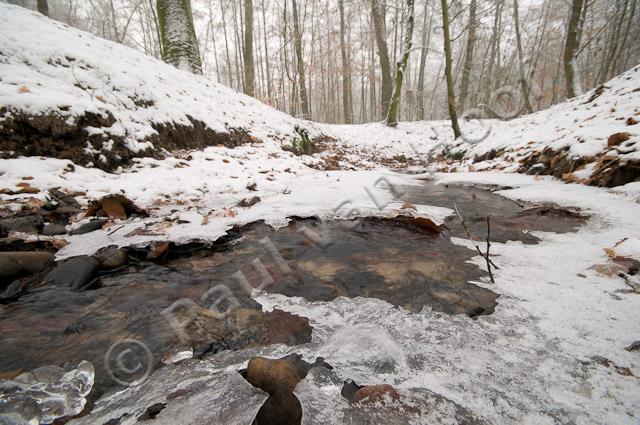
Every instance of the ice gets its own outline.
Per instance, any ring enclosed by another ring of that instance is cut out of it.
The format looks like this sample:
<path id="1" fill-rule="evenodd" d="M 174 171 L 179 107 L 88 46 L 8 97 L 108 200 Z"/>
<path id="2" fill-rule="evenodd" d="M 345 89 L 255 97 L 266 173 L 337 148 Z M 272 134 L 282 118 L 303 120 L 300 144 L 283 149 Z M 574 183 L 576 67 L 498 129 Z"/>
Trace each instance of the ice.
<path id="1" fill-rule="evenodd" d="M 22 374 L 12 380 L 0 381 L 0 424 L 27 424 L 52 423 L 56 418 L 78 414 L 83 410 L 86 402 L 85 398 L 91 390 L 94 380 L 94 368 L 90 362 L 81 361 L 76 368 L 67 371 L 57 366 L 46 366 Z"/>

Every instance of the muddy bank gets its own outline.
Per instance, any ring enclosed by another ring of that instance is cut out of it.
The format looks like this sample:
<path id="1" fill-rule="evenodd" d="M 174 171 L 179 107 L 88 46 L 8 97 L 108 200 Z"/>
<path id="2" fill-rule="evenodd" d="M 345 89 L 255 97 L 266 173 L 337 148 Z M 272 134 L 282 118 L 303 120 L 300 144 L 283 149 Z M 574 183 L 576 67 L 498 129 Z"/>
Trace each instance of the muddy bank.
<path id="1" fill-rule="evenodd" d="M 201 121 L 189 117 L 190 125 L 176 123 L 157 123 L 151 124 L 157 133 L 137 142 L 150 142 L 153 147 L 134 152 L 127 147 L 127 131 L 114 131 L 114 134 L 105 134 L 94 130 L 104 128 L 110 128 L 118 124 L 116 119 L 109 111 L 98 114 L 89 112 L 73 117 L 68 113 L 69 108 L 61 107 L 58 111 L 40 115 L 33 115 L 1 107 L 0 116 L 4 118 L 0 123 L 0 158 L 13 158 L 19 156 L 41 156 L 72 160 L 76 165 L 91 166 L 110 172 L 130 164 L 133 158 L 149 157 L 162 158 L 169 151 L 180 149 L 200 149 L 210 146 L 223 146 L 231 148 L 243 144 L 260 142 L 243 129 L 237 128 L 229 128 L 227 133 L 221 133 L 211 130 Z M 153 105 L 144 103 L 139 107 L 149 107 Z"/>

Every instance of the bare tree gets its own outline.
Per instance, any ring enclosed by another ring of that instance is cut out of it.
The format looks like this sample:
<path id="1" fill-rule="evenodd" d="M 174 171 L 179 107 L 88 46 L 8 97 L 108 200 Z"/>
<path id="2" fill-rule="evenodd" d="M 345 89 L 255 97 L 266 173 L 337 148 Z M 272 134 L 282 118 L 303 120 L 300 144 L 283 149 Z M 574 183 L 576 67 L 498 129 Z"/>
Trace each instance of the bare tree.
<path id="1" fill-rule="evenodd" d="M 516 47 L 518 59 L 519 78 L 521 86 L 525 110 L 529 113 L 533 112 L 533 108 L 531 104 L 529 92 L 528 81 L 526 76 L 522 43 L 519 14 L 519 7 L 518 0 L 514 0 L 513 7 L 514 5 L 514 22 L 516 37 Z"/>
<path id="2" fill-rule="evenodd" d="M 345 37 L 346 29 L 344 7 L 344 0 L 338 0 L 338 5 L 340 17 L 340 40 L 342 64 L 343 101 L 344 121 L 345 124 L 351 124 L 351 107 L 350 103 L 351 93 L 351 81 L 349 59 L 349 55 L 348 55 Z"/>
<path id="3" fill-rule="evenodd" d="M 244 0 L 245 17 L 244 22 L 244 47 L 243 52 L 244 74 L 244 93 L 250 96 L 255 96 L 255 74 L 253 48 L 253 29 L 254 25 L 253 18 L 253 7 L 252 0 Z"/>
<path id="4" fill-rule="evenodd" d="M 304 61 L 302 51 L 302 37 L 298 15 L 297 2 L 296 0 L 291 0 L 292 4 L 292 15 L 294 30 L 294 36 L 295 50 L 297 62 L 297 68 L 299 83 L 300 98 L 303 118 L 307 119 L 311 118 L 306 87 Z"/>
<path id="5" fill-rule="evenodd" d="M 466 52 L 461 85 L 460 97 L 458 103 L 459 108 L 464 110 L 469 90 L 470 80 L 473 65 L 475 42 L 476 44 L 477 8 L 477 0 L 471 0 L 469 10 L 468 33 Z"/>
<path id="6" fill-rule="evenodd" d="M 580 44 L 580 25 L 584 4 L 584 0 L 573 0 L 572 4 L 566 41 L 564 52 L 564 66 L 566 83 L 567 97 L 571 98 L 581 94 L 582 92 L 577 66 L 577 54 Z"/>
<path id="7" fill-rule="evenodd" d="M 381 86 L 381 107 L 384 114 L 388 110 L 393 90 L 393 83 L 391 75 L 391 69 L 388 50 L 385 18 L 380 9 L 380 4 L 378 0 L 371 0 L 371 8 L 372 20 L 375 38 L 378 49 L 382 79 Z"/>
<path id="8" fill-rule="evenodd" d="M 443 32 L 443 38 L 445 54 L 445 75 L 447 86 L 447 101 L 451 123 L 455 139 L 459 138 L 461 135 L 458 119 L 455 100 L 454 85 L 452 70 L 452 57 L 451 40 L 450 36 L 448 7 L 447 0 L 441 0 Z"/>
<path id="9" fill-rule="evenodd" d="M 412 47 L 412 42 L 414 26 L 414 0 L 406 0 L 407 16 L 407 27 L 404 35 L 403 48 L 403 52 L 397 63 L 395 82 L 394 89 L 388 112 L 386 118 L 385 122 L 387 126 L 394 127 L 398 125 L 398 114 L 400 103 L 400 99 L 404 77 Z"/>

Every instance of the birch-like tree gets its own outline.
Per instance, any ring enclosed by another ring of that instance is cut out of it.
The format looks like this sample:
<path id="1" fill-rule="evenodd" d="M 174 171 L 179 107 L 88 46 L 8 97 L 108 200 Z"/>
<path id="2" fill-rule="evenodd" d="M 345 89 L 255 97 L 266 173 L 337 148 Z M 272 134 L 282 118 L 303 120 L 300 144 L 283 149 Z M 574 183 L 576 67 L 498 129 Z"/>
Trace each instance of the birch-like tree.
<path id="1" fill-rule="evenodd" d="M 385 124 L 390 127 L 395 127 L 398 123 L 398 118 L 403 82 L 413 44 L 414 18 L 414 0 L 406 0 L 407 23 L 403 43 L 403 52 L 396 65 L 396 72 L 394 88 L 388 112 L 385 120 Z"/>
<path id="2" fill-rule="evenodd" d="M 192 15 L 190 0 L 157 0 L 157 10 L 159 25 L 163 60 L 168 63 L 172 64 L 178 68 L 184 70 L 197 74 L 202 74 L 202 65 Z"/>

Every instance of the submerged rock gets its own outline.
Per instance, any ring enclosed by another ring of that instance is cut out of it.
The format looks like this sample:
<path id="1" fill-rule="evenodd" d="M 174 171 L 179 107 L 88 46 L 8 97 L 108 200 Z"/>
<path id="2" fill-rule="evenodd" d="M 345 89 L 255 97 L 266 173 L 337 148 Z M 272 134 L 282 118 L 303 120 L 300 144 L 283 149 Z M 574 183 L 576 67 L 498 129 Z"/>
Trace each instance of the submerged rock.
<path id="1" fill-rule="evenodd" d="M 58 418 L 78 414 L 83 410 L 86 402 L 85 398 L 91 390 L 94 382 L 94 368 L 90 362 L 81 361 L 75 369 L 66 370 L 56 366 L 46 366 L 24 373 L 13 379 L 0 382 L 0 424 L 27 424 L 50 423 Z"/>
<path id="2" fill-rule="evenodd" d="M 99 265 L 97 258 L 86 256 L 79 256 L 70 259 L 59 265 L 46 276 L 45 281 L 60 286 L 70 287 L 75 290 L 79 290 L 86 286 L 96 277 Z"/>
<path id="3" fill-rule="evenodd" d="M 6 236 L 10 233 L 15 232 L 37 234 L 44 225 L 42 217 L 35 215 L 33 216 L 13 218 L 0 220 L 0 236 Z"/>
<path id="4" fill-rule="evenodd" d="M 70 235 L 80 235 L 92 232 L 96 230 L 101 229 L 103 225 L 108 221 L 100 218 L 96 220 L 92 220 L 88 222 L 83 224 L 76 228 L 70 231 Z"/>
<path id="5" fill-rule="evenodd" d="M 0 277 L 5 278 L 15 276 L 21 273 L 27 273 L 31 274 L 42 270 L 55 259 L 54 255 L 48 252 L 41 252 L 0 252 Z"/>

